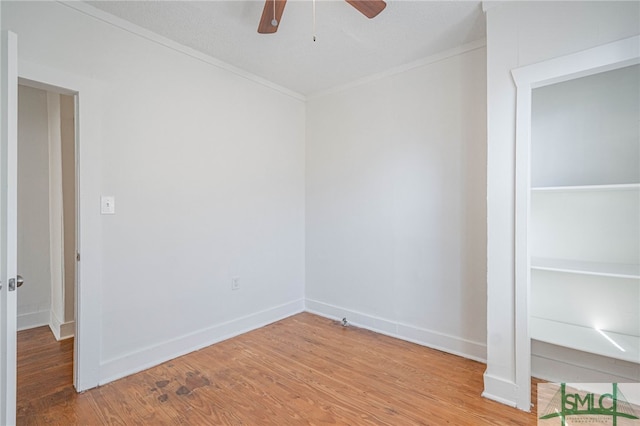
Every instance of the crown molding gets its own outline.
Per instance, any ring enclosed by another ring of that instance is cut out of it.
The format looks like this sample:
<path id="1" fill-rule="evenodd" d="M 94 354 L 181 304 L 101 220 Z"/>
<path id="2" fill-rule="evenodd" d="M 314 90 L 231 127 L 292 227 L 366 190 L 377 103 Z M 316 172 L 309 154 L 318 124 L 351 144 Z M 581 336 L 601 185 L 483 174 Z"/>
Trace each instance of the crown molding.
<path id="1" fill-rule="evenodd" d="M 406 72 L 410 70 L 431 64 L 456 56 L 475 50 L 486 47 L 486 38 L 482 38 L 460 46 L 446 50 L 430 56 L 378 73 L 370 75 L 343 85 L 309 94 L 306 98 L 309 100 L 348 90 L 353 88 L 392 76 Z"/>
<path id="2" fill-rule="evenodd" d="M 243 78 L 271 89 L 280 93 L 301 101 L 306 101 L 306 97 L 302 94 L 283 87 L 263 78 L 196 50 L 186 46 L 118 17 L 96 8 L 82 1 L 59 1 L 59 3 L 102 22 L 106 23 L 137 36 L 165 47 L 186 55 L 190 57 L 231 73 Z"/>

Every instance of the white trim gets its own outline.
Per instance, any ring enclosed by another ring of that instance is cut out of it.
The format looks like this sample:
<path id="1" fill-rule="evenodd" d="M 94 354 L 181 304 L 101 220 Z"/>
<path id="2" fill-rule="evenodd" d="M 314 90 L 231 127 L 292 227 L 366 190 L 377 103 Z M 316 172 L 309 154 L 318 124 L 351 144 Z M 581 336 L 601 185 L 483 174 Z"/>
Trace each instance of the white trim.
<path id="1" fill-rule="evenodd" d="M 20 331 L 48 325 L 50 317 L 50 312 L 48 309 L 42 311 L 25 313 L 18 315 L 17 322 L 17 330 Z"/>
<path id="2" fill-rule="evenodd" d="M 516 135 L 515 158 L 516 175 L 515 190 L 515 280 L 516 284 L 514 293 L 515 297 L 515 383 L 520 386 L 516 398 L 516 408 L 528 411 L 531 405 L 530 383 L 531 379 L 531 355 L 529 327 L 530 271 L 530 261 L 528 243 L 528 227 L 530 212 L 530 148 L 531 128 L 530 124 L 531 108 L 531 87 L 527 89 L 519 86 L 517 91 L 516 106 Z M 527 324 L 519 327 L 518 324 Z"/>
<path id="3" fill-rule="evenodd" d="M 74 337 L 75 329 L 75 321 L 65 322 L 60 321 L 53 311 L 50 311 L 50 318 L 48 324 L 57 341 L 64 340 L 69 338 Z"/>
<path id="4" fill-rule="evenodd" d="M 486 47 L 486 37 L 454 48 L 449 49 L 421 59 L 378 73 L 370 75 L 354 81 L 325 90 L 311 93 L 307 96 L 307 100 L 313 99 L 348 90 L 358 86 L 373 82 L 431 64 L 470 52 L 482 48 Z"/>
<path id="5" fill-rule="evenodd" d="M 591 75 L 640 63 L 640 36 L 634 36 L 568 55 L 511 70 L 513 77 L 518 89 L 527 87 L 531 89 Z"/>
<path id="6" fill-rule="evenodd" d="M 473 341 L 404 323 L 375 316 L 338 306 L 310 299 L 305 299 L 306 311 L 318 315 L 332 319 L 339 320 L 346 317 L 349 323 L 355 326 L 438 350 L 480 362 L 486 363 L 486 345 L 482 343 Z"/>
<path id="7" fill-rule="evenodd" d="M 304 299 L 299 299 L 242 317 L 202 329 L 116 358 L 104 361 L 100 367 L 100 386 L 107 383 L 152 367 L 167 361 L 239 335 L 262 327 L 304 311 Z"/>
<path id="8" fill-rule="evenodd" d="M 60 326 L 60 339 L 57 340 L 63 340 L 69 338 L 74 337 L 75 331 L 75 321 L 70 321 L 68 322 L 62 323 Z"/>
<path id="9" fill-rule="evenodd" d="M 306 98 L 304 95 L 281 86 L 263 78 L 196 50 L 186 46 L 146 29 L 96 8 L 85 2 L 77 1 L 58 1 L 62 4 L 79 12 L 130 33 L 203 62 L 234 74 L 238 76 L 276 91 L 293 98 L 305 102 Z"/>
<path id="10" fill-rule="evenodd" d="M 511 382 L 489 374 L 485 372 L 484 377 L 484 383 L 485 387 L 482 396 L 488 399 L 493 400 L 512 407 L 516 407 L 516 401 L 511 399 L 505 398 L 504 395 L 517 395 L 517 387 L 515 383 Z M 524 411 L 530 411 L 529 409 Z"/>
<path id="11" fill-rule="evenodd" d="M 630 183 L 628 184 L 613 184 L 591 185 L 567 186 L 556 186 L 536 187 L 532 187 L 530 191 L 543 193 L 546 192 L 591 192 L 614 191 L 635 191 L 640 190 L 640 183 Z"/>
<path id="12" fill-rule="evenodd" d="M 640 63 L 640 36 L 635 36 L 626 39 L 512 70 L 512 75 L 517 88 L 516 111 L 516 144 L 515 261 L 515 360 L 516 371 L 515 386 L 517 408 L 528 411 L 530 406 L 531 360 L 531 342 L 529 328 L 530 260 L 528 242 L 528 230 L 531 188 L 530 180 L 531 110 L 531 101 L 532 89 L 564 81 L 635 64 Z"/>
<path id="13" fill-rule="evenodd" d="M 590 275 L 634 279 L 640 279 L 640 264 L 629 264 L 615 263 L 593 262 L 579 261 L 563 259 L 546 258 L 530 257 L 530 269 L 562 272 L 576 274 Z"/>

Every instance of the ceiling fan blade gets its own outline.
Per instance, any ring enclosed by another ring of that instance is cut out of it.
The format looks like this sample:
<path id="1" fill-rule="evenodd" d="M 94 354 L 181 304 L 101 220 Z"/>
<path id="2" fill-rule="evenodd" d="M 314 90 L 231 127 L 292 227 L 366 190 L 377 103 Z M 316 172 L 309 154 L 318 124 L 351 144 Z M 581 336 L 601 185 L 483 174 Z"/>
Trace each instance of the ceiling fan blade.
<path id="1" fill-rule="evenodd" d="M 282 15 L 286 4 L 286 0 L 265 0 L 265 4 L 258 28 L 258 33 L 264 34 L 275 33 L 280 25 Z M 274 27 L 273 23 L 274 18 L 276 24 Z"/>
<path id="2" fill-rule="evenodd" d="M 347 2 L 364 15 L 369 19 L 373 18 L 378 15 L 381 11 L 385 9 L 386 5 L 385 0 L 346 0 Z"/>

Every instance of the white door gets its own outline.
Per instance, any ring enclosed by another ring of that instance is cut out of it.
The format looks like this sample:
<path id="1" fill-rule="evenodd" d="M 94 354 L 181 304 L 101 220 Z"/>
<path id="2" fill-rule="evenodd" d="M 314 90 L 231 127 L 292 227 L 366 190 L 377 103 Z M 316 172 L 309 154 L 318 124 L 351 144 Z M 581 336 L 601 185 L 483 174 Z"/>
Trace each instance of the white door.
<path id="1" fill-rule="evenodd" d="M 0 95 L 1 102 L 0 111 L 0 286 L 0 425 L 14 425 L 16 413 L 16 337 L 17 315 L 16 307 L 17 295 L 16 289 L 18 280 L 16 255 L 17 251 L 17 87 L 17 35 L 4 31 L 1 36 Z"/>

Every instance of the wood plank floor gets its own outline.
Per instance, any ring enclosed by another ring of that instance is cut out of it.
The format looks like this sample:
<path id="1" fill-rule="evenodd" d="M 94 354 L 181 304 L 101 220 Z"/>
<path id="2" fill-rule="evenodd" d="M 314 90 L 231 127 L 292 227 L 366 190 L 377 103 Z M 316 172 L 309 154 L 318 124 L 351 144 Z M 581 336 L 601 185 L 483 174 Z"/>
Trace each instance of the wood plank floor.
<path id="1" fill-rule="evenodd" d="M 523 412 L 482 398 L 484 364 L 451 355 L 354 327 L 343 327 L 333 321 L 306 312 L 195 352 L 134 375 L 77 395 L 72 386 L 72 339 L 57 343 L 46 327 L 20 332 L 18 340 L 18 425 L 58 424 L 63 425 L 178 425 L 287 425 L 310 424 L 399 425 L 536 425 L 536 414 Z"/>

